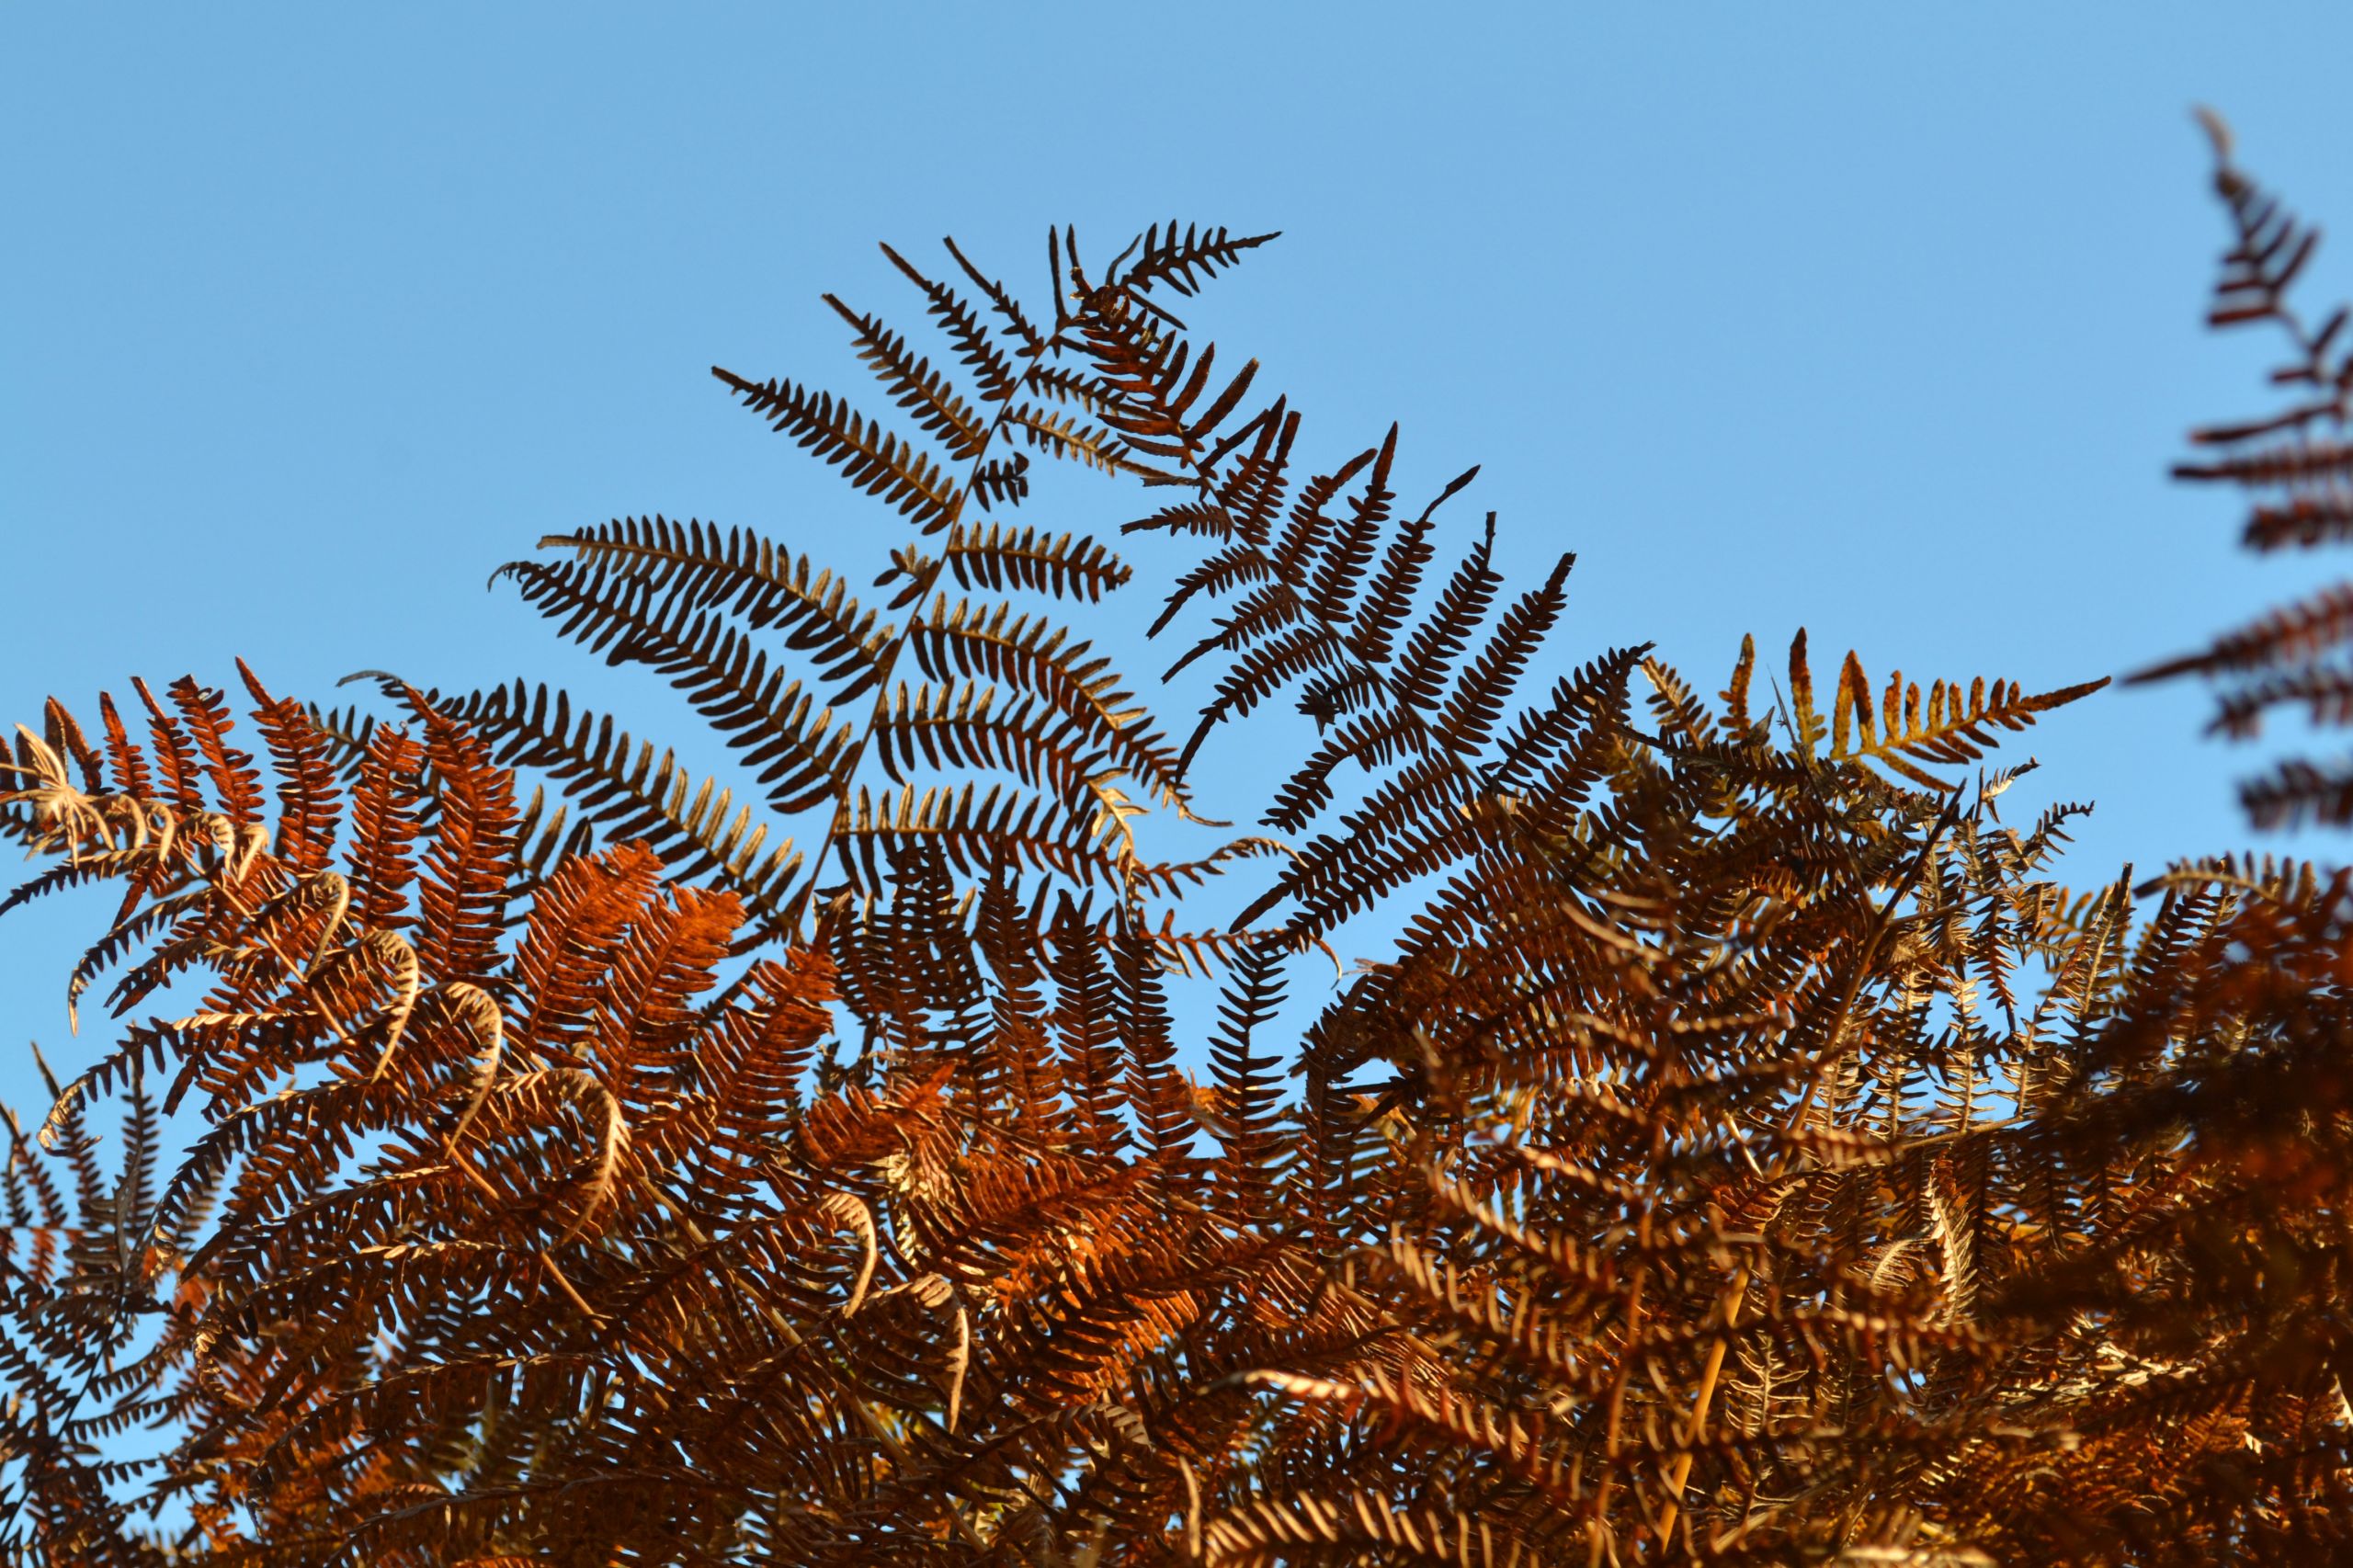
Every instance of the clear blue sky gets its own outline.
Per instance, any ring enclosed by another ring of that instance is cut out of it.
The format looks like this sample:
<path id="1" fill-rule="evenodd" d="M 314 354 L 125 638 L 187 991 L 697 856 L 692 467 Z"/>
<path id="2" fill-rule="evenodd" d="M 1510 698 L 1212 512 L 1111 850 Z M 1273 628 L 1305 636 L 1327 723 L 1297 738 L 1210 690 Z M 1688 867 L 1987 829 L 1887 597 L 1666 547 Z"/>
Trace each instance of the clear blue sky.
<path id="1" fill-rule="evenodd" d="M 2221 232 L 2188 106 L 2212 101 L 2238 122 L 2246 163 L 2318 218 L 2353 225 L 2342 87 L 2353 13 L 2338 6 L 2157 5 L 1181 6 L 6 6 L 0 19 L 0 499 L 8 612 L 0 619 L 0 711 L 31 721 L 52 689 L 80 706 L 132 673 L 230 681 L 241 653 L 280 689 L 314 697 L 365 665 L 460 687 L 521 672 L 598 680 L 484 576 L 544 532 L 651 510 L 765 527 L 824 551 L 886 520 L 724 400 L 710 363 L 854 388 L 857 374 L 820 290 L 915 317 L 872 244 L 949 233 L 1029 287 L 1048 222 L 1074 222 L 1104 250 L 1170 213 L 1287 235 L 1196 312 L 1195 323 L 1293 394 L 1317 454 L 1341 455 L 1404 421 L 1409 492 L 1478 461 L 1515 570 L 1577 550 L 1563 657 L 1647 638 L 1712 690 L 1746 630 L 1775 650 L 1802 623 L 1827 656 L 1857 645 L 1870 668 L 2068 683 L 2170 653 L 2302 583 L 2298 568 L 2241 560 L 2229 497 L 2174 492 L 2162 478 L 2184 426 L 2255 404 L 2255 358 L 2197 325 Z M 2228 785 L 2255 757 L 2198 740 L 2204 700 L 2184 692 L 2104 694 L 2031 738 L 2047 768 L 2018 799 L 2096 799 L 2073 877 L 2246 842 Z M 22 1099 L 21 1040 L 63 1037 L 62 965 L 79 922 L 36 916 L 0 928 L 0 1087 Z M 1071 475 L 1063 515 L 1111 526 L 1136 502 Z M 1231 749 L 1216 756 L 1208 803 L 1247 786 Z M 2318 265 L 2320 294 L 2353 289 L 2347 250 Z"/>

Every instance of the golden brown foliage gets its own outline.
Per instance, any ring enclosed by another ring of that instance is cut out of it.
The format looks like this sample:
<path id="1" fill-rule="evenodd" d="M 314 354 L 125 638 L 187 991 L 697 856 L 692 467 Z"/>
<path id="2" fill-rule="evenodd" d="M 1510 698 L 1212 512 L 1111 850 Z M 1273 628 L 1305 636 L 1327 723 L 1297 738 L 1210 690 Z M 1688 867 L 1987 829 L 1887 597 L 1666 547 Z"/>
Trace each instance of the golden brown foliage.
<path id="1" fill-rule="evenodd" d="M 1449 485 L 1410 516 L 1392 491 L 1396 431 L 1315 475 L 1295 465 L 1299 416 L 1188 336 L 1167 305 L 1260 242 L 1170 225 L 1095 273 L 1055 234 L 1050 309 L 1034 314 L 951 247 L 952 285 L 899 257 L 955 360 L 939 369 L 883 322 L 833 301 L 899 416 L 884 424 L 796 382 L 719 374 L 742 402 L 907 521 L 872 607 L 811 560 L 759 534 L 651 517 L 580 530 L 506 573 L 570 638 L 669 677 L 751 779 L 739 793 L 530 681 L 447 697 L 379 676 L 387 714 L 305 710 L 246 677 L 257 755 L 236 748 L 229 699 L 189 680 L 85 729 L 62 705 L 17 739 L 5 824 L 48 862 L 9 902 L 104 881 L 121 902 L 69 989 L 99 983 L 120 1033 L 10 1145 L 0 1310 L 0 1458 L 16 1552 L 45 1562 L 520 1563 L 2194 1562 L 2327 1557 L 2345 1549 L 2346 882 L 2297 867 L 2188 861 L 2147 886 L 2067 891 L 2052 875 L 2075 806 L 2006 825 L 1989 745 L 2090 688 L 1870 678 L 1851 653 L 1821 699 L 1802 632 L 1768 701 L 1749 647 L 1712 699 L 1639 647 L 1608 652 L 1524 698 L 1572 562 L 1507 597 L 1486 525 L 1453 543 Z M 1131 525 L 1188 544 L 1154 633 L 1210 611 L 1175 665 L 1208 680 L 1193 733 L 1171 742 L 1069 621 L 1130 579 L 1105 543 L 1014 525 L 1038 453 L 1144 481 L 1170 499 Z M 1258 809 L 1276 834 L 1155 860 L 1146 833 L 1198 834 L 1188 770 L 1204 744 L 1282 698 L 1316 726 Z M 1286 989 L 1355 915 L 1398 914 L 1404 937 L 1307 1010 Z M 1187 892 L 1265 857 L 1275 871 L 1231 921 L 1181 924 Z M 1194 1051 L 1172 985 L 1219 983 L 1217 1025 Z M 121 1157 L 102 1163 L 92 1113 L 124 1105 Z"/>

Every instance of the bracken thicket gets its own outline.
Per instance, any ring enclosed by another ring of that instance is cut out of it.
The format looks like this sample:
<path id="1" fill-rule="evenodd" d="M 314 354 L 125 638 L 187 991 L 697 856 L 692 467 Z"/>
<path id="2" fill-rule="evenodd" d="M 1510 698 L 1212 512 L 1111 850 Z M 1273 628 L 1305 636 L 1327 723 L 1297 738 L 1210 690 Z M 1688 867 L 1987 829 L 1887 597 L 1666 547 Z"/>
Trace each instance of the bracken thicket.
<path id="1" fill-rule="evenodd" d="M 6 1549 L 26 1562 L 1035 1564 L 2208 1563 L 2353 1557 L 2346 1215 L 2352 887 L 2313 867 L 2222 858 L 2071 890 L 2056 866 L 2075 806 L 2006 823 L 1994 742 L 2092 688 L 1815 672 L 1804 641 L 1704 690 L 1639 646 L 1544 671 L 1572 562 L 1515 589 L 1454 483 L 1401 498 L 1395 430 L 1321 467 L 1300 454 L 1300 415 L 1175 313 L 1262 239 L 1170 224 L 1097 269 L 1055 233 L 1042 298 L 1024 301 L 952 246 L 929 271 L 893 251 L 938 347 L 830 298 L 880 387 L 877 415 L 794 381 L 716 372 L 741 405 L 836 470 L 903 530 L 870 589 L 757 531 L 636 517 L 552 538 L 502 575 L 568 640 L 668 678 L 726 754 L 730 785 L 531 680 L 446 693 L 379 674 L 373 707 L 335 710 L 184 679 L 18 731 L 4 825 L 39 862 L 7 903 L 103 883 L 119 901 L 66 989 L 113 1020 L 34 1126 L 10 1119 L 0 1274 L 0 1464 Z M 2313 237 L 2236 170 L 2217 136 L 2234 235 L 2213 319 L 2285 330 L 2287 412 L 2200 433 L 2188 476 L 2250 487 L 2259 548 L 2346 534 L 2353 348 L 2286 302 Z M 1108 475 L 1135 531 L 1181 558 L 1153 626 L 1206 701 L 1166 733 L 1084 629 L 1136 585 L 1109 540 L 1016 521 L 1051 459 Z M 2345 718 L 2353 598 L 2340 589 L 2152 675 L 2222 674 L 2227 729 L 2284 703 Z M 2353 816 L 2345 774 L 2301 763 L 2249 788 L 2258 817 Z M 1197 800 L 1194 760 L 1238 725 L 1270 788 L 1263 801 Z M 1403 936 L 1333 983 L 1335 945 L 1368 913 Z"/>

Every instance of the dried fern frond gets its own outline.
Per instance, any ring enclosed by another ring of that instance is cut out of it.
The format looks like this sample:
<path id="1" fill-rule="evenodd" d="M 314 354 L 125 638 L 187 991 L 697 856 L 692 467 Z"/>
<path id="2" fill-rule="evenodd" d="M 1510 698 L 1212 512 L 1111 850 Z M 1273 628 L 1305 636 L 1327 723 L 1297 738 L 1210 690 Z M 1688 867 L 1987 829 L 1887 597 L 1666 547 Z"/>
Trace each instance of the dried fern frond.
<path id="1" fill-rule="evenodd" d="M 378 676 L 383 715 L 302 709 L 243 672 L 253 737 L 226 695 L 185 679 L 85 728 L 60 703 L 15 737 L 0 824 L 39 863 L 6 907 L 106 881 L 121 900 L 66 982 L 70 1005 L 106 980 L 110 1029 L 0 1165 L 0 1541 L 31 1562 L 976 1563 L 2319 1561 L 2345 1554 L 2353 1423 L 2342 1377 L 2353 1077 L 2345 1068 L 2348 874 L 2251 858 L 2182 861 L 2143 887 L 2053 881 L 2076 805 L 2000 815 L 2031 761 L 1956 771 L 2091 687 L 1872 683 L 1849 653 L 1824 713 L 1800 633 L 1775 726 L 1744 651 L 1715 700 L 1642 645 L 1546 671 L 1573 558 L 1516 592 L 1495 564 L 1495 521 L 1449 544 L 1439 509 L 1477 471 L 1399 519 L 1395 432 L 1311 475 L 1296 414 L 1164 308 L 1259 242 L 1169 224 L 1096 274 L 1054 233 L 1050 308 L 1032 311 L 950 244 L 950 283 L 888 252 L 947 342 L 936 352 L 834 301 L 896 425 L 789 381 L 721 379 L 909 525 L 870 608 L 813 560 L 756 534 L 641 518 L 580 530 L 503 574 L 577 642 L 668 677 L 747 778 L 730 787 L 530 680 L 449 698 Z M 1022 506 L 1038 450 L 1182 493 L 1132 526 L 1189 543 L 1155 631 L 1212 608 L 1177 667 L 1207 665 L 1212 693 L 1188 744 L 1169 741 L 1078 624 L 1129 577 L 1101 543 L 962 511 Z M 1187 769 L 1207 737 L 1283 698 L 1316 724 L 1304 761 L 1267 774 L 1264 836 L 1161 852 L 1143 812 L 1199 821 Z M 2220 317 L 2276 320 L 2310 243 L 2224 163 L 2240 235 Z M 2215 660 L 2256 673 L 2231 722 L 2336 688 L 2276 659 L 2334 647 L 2320 619 Z M 2313 485 L 2336 472 L 2335 450 L 2245 455 L 2335 415 L 2218 433 L 2214 478 Z M 1296 1011 L 1290 960 L 1376 909 L 1401 935 Z M 1224 1001 L 1196 1078 L 1170 977 L 1217 971 Z M 1178 925 L 1189 891 L 1265 867 L 1239 922 Z M 168 1543 L 141 1529 L 133 1504 L 188 1521 Z"/>
<path id="2" fill-rule="evenodd" d="M 2256 551 L 2315 548 L 2346 540 L 2353 520 L 2347 426 L 2353 405 L 2353 346 L 2344 334 L 2348 312 L 2341 307 L 2314 325 L 2292 301 L 2294 288 L 2315 251 L 2320 236 L 2234 164 L 2233 137 L 2218 115 L 2200 111 L 2216 152 L 2214 184 L 2233 227 L 2208 319 L 2215 329 L 2265 326 L 2284 339 L 2285 358 L 2268 379 L 2288 400 L 2269 415 L 2195 429 L 2189 437 L 2201 455 L 2173 468 L 2178 481 L 2234 486 L 2251 498 L 2242 542 Z M 2258 734 L 2265 715 L 2279 708 L 2302 707 L 2314 724 L 2342 725 L 2353 713 L 2343 695 L 2353 684 L 2347 660 L 2347 629 L 2353 626 L 2353 589 L 2340 584 L 2222 635 L 2202 650 L 2144 667 L 2128 678 L 2137 683 L 2200 676 L 2216 684 L 2219 708 L 2213 729 L 2239 739 Z M 2256 824 L 2265 828 L 2353 821 L 2344 766 L 2292 757 L 2243 786 L 2241 801 Z"/>

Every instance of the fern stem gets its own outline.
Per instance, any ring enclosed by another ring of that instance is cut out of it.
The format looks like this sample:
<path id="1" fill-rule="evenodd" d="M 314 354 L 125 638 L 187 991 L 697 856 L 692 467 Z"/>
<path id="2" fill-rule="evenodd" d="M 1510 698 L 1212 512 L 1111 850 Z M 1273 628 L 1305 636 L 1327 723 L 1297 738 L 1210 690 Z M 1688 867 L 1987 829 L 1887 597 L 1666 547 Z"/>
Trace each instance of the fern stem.
<path id="1" fill-rule="evenodd" d="M 1732 1334 L 1738 1321 L 1750 1279 L 1750 1272 L 1745 1267 L 1737 1272 L 1723 1299 L 1723 1330 L 1711 1344 L 1681 1444 L 1682 1448 L 1671 1466 L 1666 1489 L 1668 1497 L 1654 1529 L 1662 1552 L 1670 1549 L 1682 1497 L 1695 1457 L 1693 1448 L 1702 1437 Z"/>

